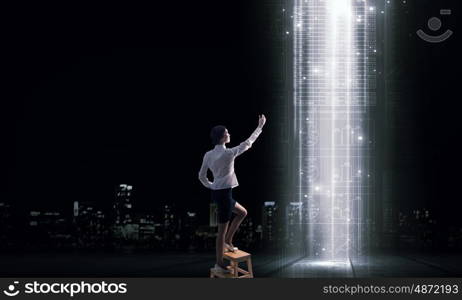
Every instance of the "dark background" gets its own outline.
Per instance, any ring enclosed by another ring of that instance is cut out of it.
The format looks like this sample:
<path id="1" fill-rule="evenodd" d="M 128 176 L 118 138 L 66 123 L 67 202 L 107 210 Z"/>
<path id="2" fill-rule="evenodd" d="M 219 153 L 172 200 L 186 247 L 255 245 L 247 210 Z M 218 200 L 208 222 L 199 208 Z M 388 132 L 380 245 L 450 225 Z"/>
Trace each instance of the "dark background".
<path id="1" fill-rule="evenodd" d="M 2 197 L 19 209 L 40 208 L 66 209 L 70 214 L 74 200 L 92 200 L 107 206 L 114 198 L 114 187 L 120 183 L 134 184 L 134 205 L 136 210 L 151 210 L 163 203 L 175 203 L 178 207 L 197 210 L 203 223 L 207 223 L 209 194 L 196 178 L 204 152 L 212 148 L 209 138 L 210 127 L 219 124 L 228 126 L 232 147 L 249 136 L 256 126 L 258 113 L 266 113 L 268 121 L 263 133 L 252 149 L 236 160 L 236 172 L 241 186 L 235 190 L 234 196 L 254 215 L 264 201 L 271 201 L 272 173 L 269 160 L 275 158 L 272 137 L 277 136 L 280 124 L 272 124 L 272 113 L 277 113 L 271 100 L 273 82 L 270 75 L 281 64 L 270 55 L 272 46 L 267 37 L 268 29 L 274 25 L 261 14 L 264 1 L 207 1 L 171 2 L 158 1 L 148 6 L 134 3 L 116 4 L 24 4 L 4 9 L 2 72 L 4 73 L 1 116 L 2 155 L 0 161 Z M 397 74 L 402 95 L 398 104 L 392 149 L 391 162 L 396 179 L 394 189 L 401 210 L 430 206 L 441 221 L 460 224 L 460 128 L 460 36 L 455 24 L 459 14 L 455 1 L 407 1 L 407 14 L 398 15 L 403 27 L 396 31 Z M 419 28 L 425 28 L 428 17 L 437 16 L 440 8 L 453 8 L 453 16 L 444 18 L 442 31 L 449 27 L 456 33 L 443 44 L 424 43 L 414 33 Z"/>
<path id="2" fill-rule="evenodd" d="M 392 145 L 391 162 L 396 185 L 392 187 L 399 207 L 403 211 L 426 207 L 431 209 L 431 213 L 441 224 L 461 224 L 460 170 L 462 165 L 460 161 L 460 139 L 461 135 L 460 110 L 462 106 L 460 102 L 460 30 L 457 21 L 460 17 L 460 6 L 457 1 L 426 1 L 409 1 L 405 4 L 399 4 L 403 1 L 392 1 L 396 9 L 392 17 L 394 26 L 391 31 L 393 44 L 388 44 L 384 50 L 393 51 L 389 72 L 386 77 L 397 92 L 394 114 L 395 123 L 391 125 L 394 138 L 390 141 Z M 438 35 L 449 29 L 453 31 L 453 35 L 443 43 L 434 44 L 423 41 L 414 33 L 420 28 L 428 34 Z M 426 26 L 430 17 L 439 17 L 442 21 L 442 27 L 437 31 L 432 31 Z M 439 10 L 449 8 L 453 13 L 449 16 L 441 16 Z"/>
<path id="3" fill-rule="evenodd" d="M 6 34 L 7 53 L 4 57 L 6 80 L 3 92 L 6 106 L 2 109 L 3 150 L 7 151 L 1 160 L 3 195 L 17 207 L 56 208 L 72 211 L 72 201 L 88 200 L 107 205 L 114 200 L 115 186 L 120 183 L 134 184 L 135 210 L 157 208 L 162 203 L 175 203 L 180 208 L 197 210 L 205 221 L 208 217 L 209 194 L 196 178 L 204 152 L 212 147 L 209 137 L 211 127 L 218 124 L 226 124 L 232 137 L 231 146 L 238 144 L 250 135 L 258 123 L 258 114 L 266 112 L 271 127 L 271 116 L 265 110 L 270 103 L 265 102 L 266 88 L 270 83 L 264 79 L 269 62 L 265 56 L 266 46 L 259 38 L 258 6 L 254 3 L 186 2 L 169 3 L 160 0 L 148 6 L 131 4 L 85 5 L 61 4 L 12 7 Z M 261 204 L 265 199 L 252 199 L 264 183 L 264 168 L 265 141 L 271 136 L 264 133 L 254 149 L 239 159 L 237 173 L 242 185 L 235 196 L 241 202 Z M 240 191 L 247 196 L 239 198 Z"/>

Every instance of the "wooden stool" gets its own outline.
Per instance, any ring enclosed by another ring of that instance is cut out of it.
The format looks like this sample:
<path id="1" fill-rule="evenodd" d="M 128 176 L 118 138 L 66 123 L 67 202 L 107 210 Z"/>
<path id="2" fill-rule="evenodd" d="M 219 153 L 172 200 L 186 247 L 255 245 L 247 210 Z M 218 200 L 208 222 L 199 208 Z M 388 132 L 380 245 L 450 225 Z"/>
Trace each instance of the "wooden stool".
<path id="1" fill-rule="evenodd" d="M 230 265 L 226 267 L 233 272 L 226 274 L 215 272 L 213 268 L 210 269 L 210 278 L 218 277 L 219 278 L 254 278 L 253 273 L 251 259 L 251 254 L 248 253 L 241 250 L 237 250 L 236 252 L 225 252 L 222 258 L 230 260 Z M 247 262 L 247 271 L 239 267 L 240 262 Z M 242 275 L 238 275 L 241 273 Z"/>
<path id="2" fill-rule="evenodd" d="M 228 259 L 230 262 L 230 266 L 228 266 L 228 269 L 232 270 L 233 279 L 234 278 L 254 278 L 253 273 L 251 259 L 251 254 L 243 251 L 242 250 L 238 250 L 234 252 L 225 252 L 223 256 L 224 259 Z M 247 270 L 245 270 L 239 267 L 239 262 L 245 262 L 247 265 Z M 239 275 L 242 274 L 244 275 Z"/>

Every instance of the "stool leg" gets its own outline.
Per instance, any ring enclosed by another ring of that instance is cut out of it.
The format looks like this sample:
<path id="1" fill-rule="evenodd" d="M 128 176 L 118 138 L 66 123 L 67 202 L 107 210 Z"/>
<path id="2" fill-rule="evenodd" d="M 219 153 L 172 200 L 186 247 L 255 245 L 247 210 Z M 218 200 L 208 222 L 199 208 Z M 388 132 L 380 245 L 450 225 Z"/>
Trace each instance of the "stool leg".
<path id="1" fill-rule="evenodd" d="M 237 278 L 238 276 L 238 272 L 237 267 L 238 269 L 238 263 L 233 261 L 232 260 L 233 275 L 233 276 Z"/>
<path id="2" fill-rule="evenodd" d="M 247 269 L 249 273 L 251 279 L 252 277 L 253 279 L 253 272 L 251 259 L 250 256 L 247 260 Z"/>

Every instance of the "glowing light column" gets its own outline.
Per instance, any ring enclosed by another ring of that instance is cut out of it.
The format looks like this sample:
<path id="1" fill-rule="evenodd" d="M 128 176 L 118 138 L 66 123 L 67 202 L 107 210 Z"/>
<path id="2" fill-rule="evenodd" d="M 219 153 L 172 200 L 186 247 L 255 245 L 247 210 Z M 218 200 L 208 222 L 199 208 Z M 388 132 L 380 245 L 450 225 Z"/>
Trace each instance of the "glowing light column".
<path id="1" fill-rule="evenodd" d="M 373 68 L 370 59 L 374 41 L 368 39 L 369 26 L 374 27 L 375 10 L 364 0 L 295 0 L 293 23 L 294 59 L 294 125 L 297 149 L 296 157 L 298 168 L 296 193 L 298 202 L 305 208 L 302 222 L 307 226 L 308 254 L 319 259 L 338 260 L 345 260 L 352 255 L 359 253 L 364 245 L 364 208 L 367 203 L 368 190 L 369 142 L 367 116 L 370 94 L 369 75 Z"/>

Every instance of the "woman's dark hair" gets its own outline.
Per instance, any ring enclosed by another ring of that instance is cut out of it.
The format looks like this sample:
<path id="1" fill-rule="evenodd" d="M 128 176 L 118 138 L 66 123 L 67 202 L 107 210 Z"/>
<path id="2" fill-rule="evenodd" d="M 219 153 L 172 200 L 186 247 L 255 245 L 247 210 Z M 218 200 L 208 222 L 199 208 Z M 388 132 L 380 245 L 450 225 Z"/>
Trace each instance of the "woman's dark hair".
<path id="1" fill-rule="evenodd" d="M 224 136 L 226 127 L 222 125 L 216 125 L 218 126 L 214 126 L 211 131 L 210 136 L 212 140 L 212 144 L 217 145 Z"/>

